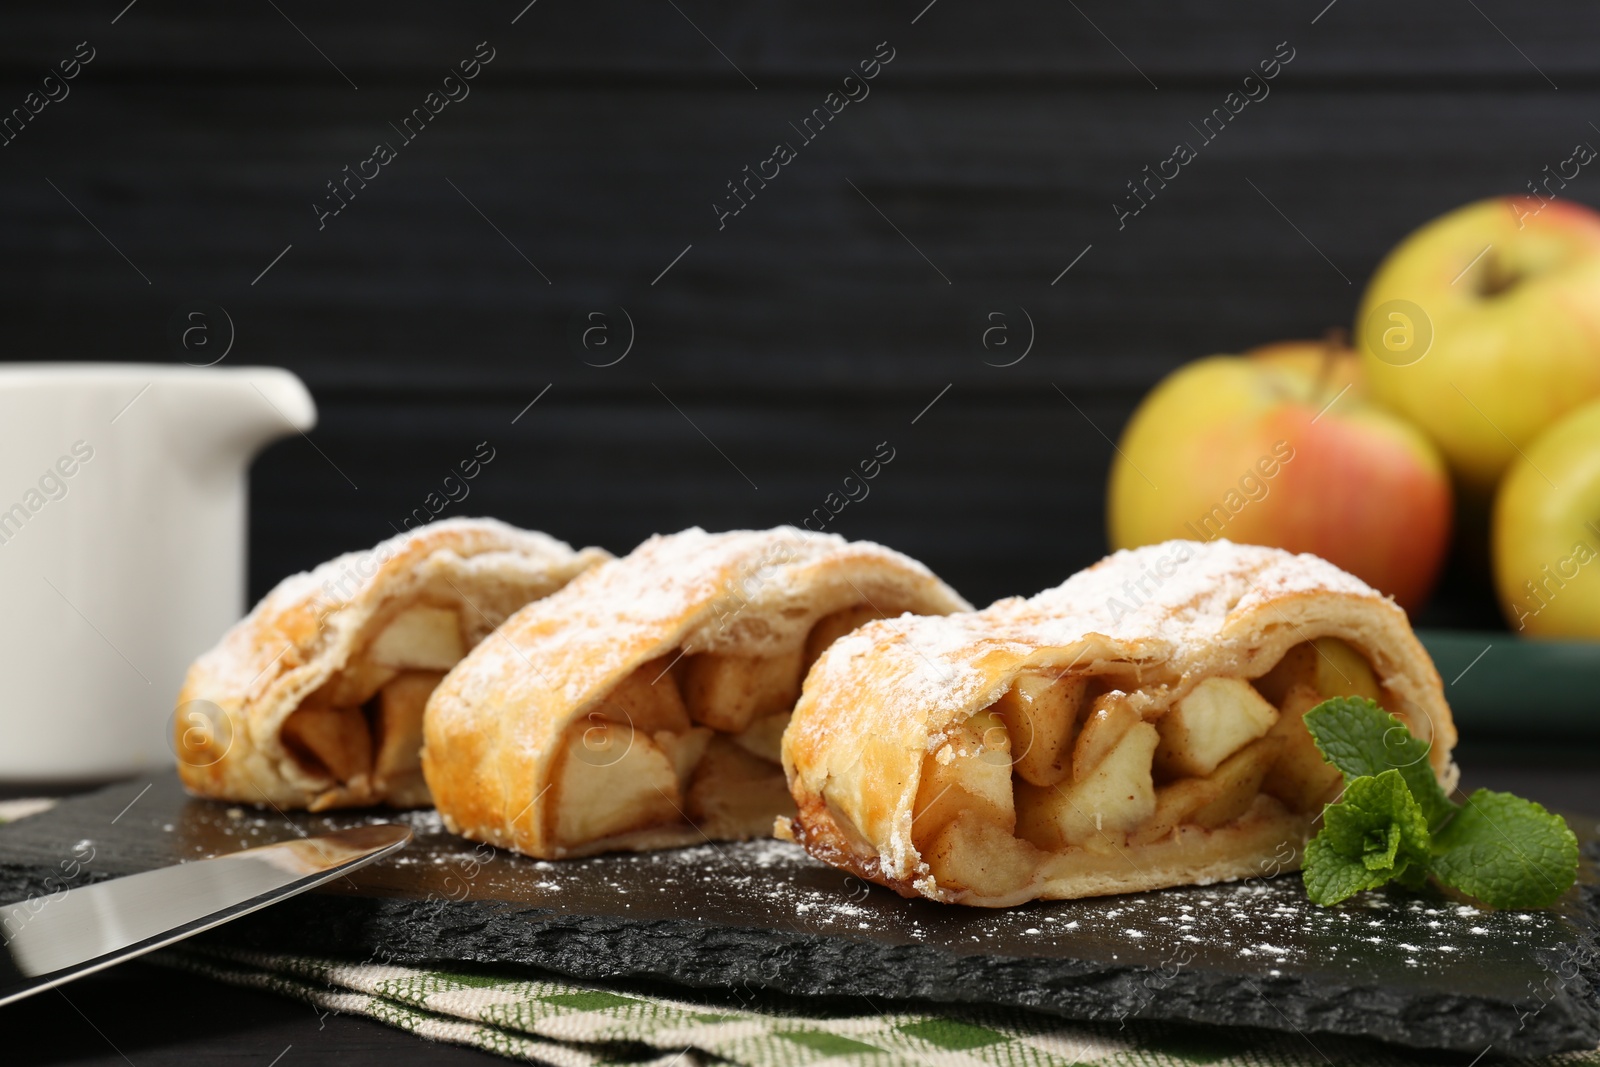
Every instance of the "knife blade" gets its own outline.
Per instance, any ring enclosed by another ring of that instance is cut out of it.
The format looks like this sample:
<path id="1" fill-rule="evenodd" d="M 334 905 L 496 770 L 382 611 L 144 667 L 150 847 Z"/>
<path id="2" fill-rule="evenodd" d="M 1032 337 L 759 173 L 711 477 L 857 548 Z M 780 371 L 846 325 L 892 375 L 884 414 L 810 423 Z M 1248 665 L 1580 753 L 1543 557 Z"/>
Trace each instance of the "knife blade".
<path id="1" fill-rule="evenodd" d="M 178 941 L 323 884 L 404 847 L 413 834 L 400 824 L 374 824 L 271 844 L 104 881 L 0 907 L 0 931 L 5 941 L 0 956 L 0 1005 L 14 1001 Z"/>

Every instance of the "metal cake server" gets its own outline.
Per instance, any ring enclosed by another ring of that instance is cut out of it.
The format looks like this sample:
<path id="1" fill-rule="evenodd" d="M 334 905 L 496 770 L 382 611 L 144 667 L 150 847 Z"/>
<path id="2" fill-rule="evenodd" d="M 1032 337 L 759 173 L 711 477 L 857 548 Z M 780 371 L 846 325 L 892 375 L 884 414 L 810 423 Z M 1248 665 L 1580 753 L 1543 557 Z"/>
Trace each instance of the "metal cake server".
<path id="1" fill-rule="evenodd" d="M 165 946 L 313 888 L 402 848 L 412 837 L 409 827 L 380 823 L 277 843 L 109 880 L 0 907 L 4 946 L 0 954 L 0 1004 L 8 1003 Z"/>

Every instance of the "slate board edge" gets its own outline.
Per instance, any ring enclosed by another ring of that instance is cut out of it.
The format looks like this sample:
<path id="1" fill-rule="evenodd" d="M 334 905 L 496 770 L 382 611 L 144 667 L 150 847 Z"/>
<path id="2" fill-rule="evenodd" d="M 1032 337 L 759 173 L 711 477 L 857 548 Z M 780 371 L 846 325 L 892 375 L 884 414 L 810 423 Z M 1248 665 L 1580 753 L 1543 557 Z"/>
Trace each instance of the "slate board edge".
<path id="1" fill-rule="evenodd" d="M 294 898 L 193 939 L 195 946 L 348 958 L 403 966 L 526 965 L 582 980 L 651 980 L 704 989 L 768 990 L 798 997 L 867 998 L 873 1010 L 905 1009 L 907 1002 L 1014 1006 L 1071 1019 L 1112 1022 L 1128 1019 L 1258 1028 L 1307 1036 L 1365 1037 L 1403 1047 L 1477 1054 L 1490 1044 L 1502 1055 L 1533 1056 L 1600 1046 L 1600 1008 L 1594 996 L 1600 972 L 1587 965 L 1577 977 L 1546 989 L 1542 1008 L 1531 991 L 1524 1011 L 1479 998 L 1450 996 L 1394 1001 L 1379 990 L 1286 977 L 1257 978 L 1180 970 L 1169 978 L 1148 967 L 1118 967 L 1080 961 L 956 955 L 924 945 L 889 947 L 810 934 L 741 929 L 686 920 L 622 922 L 609 918 L 563 916 L 496 902 L 449 902 L 318 893 Z M 38 869 L 0 863 L 0 895 L 10 900 L 45 890 Z M 1585 910 L 1593 917 L 1600 909 L 1600 892 L 1585 892 Z"/>
<path id="2" fill-rule="evenodd" d="M 1147 966 L 1115 966 L 1100 961 L 953 954 L 933 946 L 872 944 L 843 937 L 708 924 L 687 918 L 631 922 L 614 916 L 571 916 L 511 903 L 321 893 L 291 900 L 202 936 L 195 944 L 375 960 L 405 965 L 522 964 L 585 980 L 642 979 L 708 989 L 765 989 L 799 997 L 868 997 L 875 1001 L 1008 1005 L 1076 1019 L 1171 1021 L 1374 1039 L 1403 1047 L 1479 1053 L 1492 1041 L 1496 1055 L 1535 1055 L 1600 1046 L 1600 965 L 1596 964 L 1596 931 L 1600 929 L 1600 886 L 1583 886 L 1571 919 L 1583 932 L 1576 973 L 1564 974 L 1563 959 L 1542 960 L 1548 979 L 1513 1006 L 1501 1000 L 1445 994 L 1400 999 L 1390 991 L 1299 977 L 1254 977 L 1182 970 L 1168 979 Z M 54 868 L 0 859 L 0 900 L 14 900 L 49 892 L 62 878 Z M 120 811 L 134 791 L 128 782 L 71 799 L 15 827 L 31 837 L 53 820 L 108 804 Z M 125 874 L 87 867 L 75 885 Z M 1583 851 L 1592 859 L 1600 855 L 1600 840 L 1588 840 Z"/>
<path id="3" fill-rule="evenodd" d="M 1499 1055 L 1534 1056 L 1600 1046 L 1600 1006 L 1593 968 L 1548 990 L 1542 1009 L 1530 992 L 1527 1010 L 1473 997 L 1451 996 L 1394 1001 L 1379 990 L 1287 977 L 1254 979 L 1180 970 L 1168 980 L 1153 969 L 1056 960 L 956 955 L 921 945 L 887 947 L 840 938 L 715 926 L 685 919 L 641 922 L 562 916 L 511 905 L 322 895 L 284 902 L 275 918 L 257 914 L 204 935 L 197 943 L 222 948 L 325 954 L 341 945 L 346 955 L 402 966 L 521 963 L 582 980 L 666 980 L 694 988 L 764 990 L 797 996 L 866 997 L 876 1011 L 905 1007 L 904 1002 L 1014 1006 L 1072 1019 L 1108 1022 L 1130 1019 L 1248 1027 L 1315 1036 L 1365 1037 L 1408 1048 L 1477 1054 L 1491 1044 Z M 1585 908 L 1594 915 L 1597 894 L 1589 893 Z"/>

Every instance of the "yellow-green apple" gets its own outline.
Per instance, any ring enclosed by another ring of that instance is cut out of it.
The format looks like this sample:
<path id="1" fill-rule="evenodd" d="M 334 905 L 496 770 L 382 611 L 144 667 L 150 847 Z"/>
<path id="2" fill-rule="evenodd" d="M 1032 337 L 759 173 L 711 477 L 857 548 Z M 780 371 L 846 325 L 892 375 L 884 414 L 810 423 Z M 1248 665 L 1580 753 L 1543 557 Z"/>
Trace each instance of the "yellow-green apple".
<path id="1" fill-rule="evenodd" d="M 1468 496 L 1486 497 L 1516 453 L 1565 412 L 1600 394 L 1600 215 L 1571 201 L 1518 196 L 1481 201 L 1459 208 L 1421 227 L 1389 253 L 1367 286 L 1356 322 L 1371 397 L 1415 422 L 1436 441 Z"/>
<path id="2" fill-rule="evenodd" d="M 1600 527 L 1600 402 L 1593 402 L 1573 412 L 1535 439 L 1507 471 L 1494 500 L 1492 535 L 1495 582 L 1506 618 L 1514 629 L 1533 636 L 1600 638 Z"/>
<path id="3" fill-rule="evenodd" d="M 1362 396 L 1358 357 L 1351 351 L 1315 341 L 1274 345 L 1245 356 L 1211 356 L 1177 369 L 1147 396 L 1123 432 L 1112 466 L 1108 497 L 1109 538 L 1116 549 L 1180 538 L 1261 544 L 1314 553 L 1359 576 L 1413 611 L 1427 599 L 1446 553 L 1452 520 L 1452 494 L 1444 461 L 1422 432 Z"/>

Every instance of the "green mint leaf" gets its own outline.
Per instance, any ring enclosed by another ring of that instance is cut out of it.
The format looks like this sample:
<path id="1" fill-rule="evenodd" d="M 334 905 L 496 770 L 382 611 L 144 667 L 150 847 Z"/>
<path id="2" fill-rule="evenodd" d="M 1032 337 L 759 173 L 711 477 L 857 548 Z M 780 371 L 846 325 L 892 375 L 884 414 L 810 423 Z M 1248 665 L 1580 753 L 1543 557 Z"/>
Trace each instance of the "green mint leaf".
<path id="1" fill-rule="evenodd" d="M 1352 861 L 1340 853 L 1320 834 L 1307 844 L 1304 854 L 1302 877 L 1309 899 L 1314 903 L 1325 906 L 1336 904 L 1362 891 L 1378 887 L 1386 883 L 1390 877 L 1387 873 L 1371 871 L 1358 861 Z"/>
<path id="2" fill-rule="evenodd" d="M 1395 867 L 1398 848 L 1401 841 L 1401 832 L 1398 825 L 1392 823 L 1384 830 L 1372 830 L 1367 833 L 1363 850 L 1362 861 L 1369 870 L 1380 871 L 1390 871 Z"/>
<path id="3" fill-rule="evenodd" d="M 1563 819 L 1534 802 L 1509 794 L 1480 789 L 1471 795 L 1455 817 L 1434 837 L 1432 873 L 1439 881 L 1493 907 L 1511 909 L 1538 908 L 1550 906 L 1575 882 L 1579 849 L 1574 835 Z"/>
<path id="4" fill-rule="evenodd" d="M 1416 881 L 1415 870 L 1425 871 L 1429 856 L 1430 838 L 1426 817 L 1403 775 L 1394 768 L 1373 776 L 1360 776 L 1349 781 L 1339 801 L 1324 808 L 1322 829 L 1307 846 L 1303 868 L 1303 880 L 1311 901 L 1320 905 L 1335 904 L 1363 890 L 1375 888 L 1397 878 L 1410 884 Z"/>
<path id="5" fill-rule="evenodd" d="M 1439 785 L 1428 759 L 1429 745 L 1411 735 L 1406 726 L 1371 700 L 1355 697 L 1340 697 L 1327 700 L 1308 711 L 1303 719 L 1324 758 L 1343 773 L 1347 787 L 1355 779 L 1395 770 L 1401 775 L 1420 806 L 1429 828 L 1438 829 L 1456 810 Z"/>

